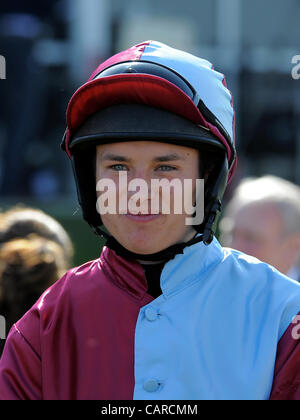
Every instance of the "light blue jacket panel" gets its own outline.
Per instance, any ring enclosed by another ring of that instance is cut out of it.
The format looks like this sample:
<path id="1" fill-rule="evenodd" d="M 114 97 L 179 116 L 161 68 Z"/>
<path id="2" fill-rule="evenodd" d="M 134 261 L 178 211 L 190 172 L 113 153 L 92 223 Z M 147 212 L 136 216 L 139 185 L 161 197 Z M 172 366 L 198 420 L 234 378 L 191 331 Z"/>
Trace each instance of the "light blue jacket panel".
<path id="1" fill-rule="evenodd" d="M 300 311 L 300 285 L 280 273 L 272 267 L 240 252 L 227 248 L 222 248 L 216 238 L 209 246 L 199 243 L 189 247 L 166 264 L 161 274 L 161 286 L 163 294 L 140 310 L 135 333 L 135 384 L 134 399 L 190 400 L 213 399 L 230 400 L 243 399 L 268 399 L 271 391 L 278 342 L 295 315 Z"/>

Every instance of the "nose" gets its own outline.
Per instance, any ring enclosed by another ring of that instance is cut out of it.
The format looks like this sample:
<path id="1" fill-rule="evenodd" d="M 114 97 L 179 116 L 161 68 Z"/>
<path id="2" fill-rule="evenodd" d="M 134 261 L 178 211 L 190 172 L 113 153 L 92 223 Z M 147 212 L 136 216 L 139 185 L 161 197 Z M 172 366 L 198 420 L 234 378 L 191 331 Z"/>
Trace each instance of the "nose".
<path id="1" fill-rule="evenodd" d="M 135 192 L 140 191 L 140 193 L 144 196 L 150 197 L 151 185 L 151 175 L 150 171 L 145 168 L 141 167 L 134 170 L 128 177 L 128 194 L 129 196 L 134 194 Z"/>
<path id="2" fill-rule="evenodd" d="M 132 172 L 131 177 L 129 177 L 129 181 L 131 179 L 137 179 L 145 181 L 150 187 L 151 179 L 151 173 L 146 167 L 142 166 L 137 168 Z"/>

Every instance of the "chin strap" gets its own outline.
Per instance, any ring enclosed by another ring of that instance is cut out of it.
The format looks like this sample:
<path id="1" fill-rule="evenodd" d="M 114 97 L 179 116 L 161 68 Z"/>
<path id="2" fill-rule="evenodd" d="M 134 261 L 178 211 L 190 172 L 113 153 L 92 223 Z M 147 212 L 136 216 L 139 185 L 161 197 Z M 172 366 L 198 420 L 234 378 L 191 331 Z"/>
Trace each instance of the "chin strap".
<path id="1" fill-rule="evenodd" d="M 203 237 L 203 242 L 205 245 L 209 245 L 212 241 L 214 236 L 214 230 L 213 225 L 216 221 L 218 214 L 221 210 L 221 204 L 220 200 L 216 200 L 218 201 L 215 201 L 210 211 L 208 220 L 207 221 L 204 228 Z"/>
<path id="2" fill-rule="evenodd" d="M 150 254 L 140 254 L 134 253 L 128 250 L 121 245 L 116 239 L 105 232 L 98 227 L 94 229 L 95 233 L 106 238 L 105 246 L 115 251 L 117 255 L 129 259 L 148 261 L 154 261 L 169 260 L 173 258 L 178 254 L 183 254 L 184 247 L 190 246 L 203 240 L 203 235 L 195 236 L 199 234 L 198 233 L 189 241 L 173 245 L 163 250 L 156 253 Z"/>

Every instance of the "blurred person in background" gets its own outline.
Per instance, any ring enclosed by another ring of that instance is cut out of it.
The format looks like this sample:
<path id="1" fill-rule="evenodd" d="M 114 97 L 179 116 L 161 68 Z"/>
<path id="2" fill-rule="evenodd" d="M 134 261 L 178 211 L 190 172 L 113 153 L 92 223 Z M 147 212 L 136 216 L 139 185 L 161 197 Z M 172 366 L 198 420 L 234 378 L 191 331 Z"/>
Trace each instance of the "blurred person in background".
<path id="1" fill-rule="evenodd" d="M 227 205 L 222 219 L 220 223 L 221 242 L 223 246 L 231 247 L 257 258 L 273 266 L 286 275 L 299 282 L 300 278 L 300 188 L 291 182 L 272 175 L 267 175 L 257 178 L 247 178 L 241 181 Z"/>
<path id="2" fill-rule="evenodd" d="M 5 317 L 7 331 L 11 328 L 12 324 L 16 321 L 31 307 L 44 291 L 63 275 L 68 268 L 72 265 L 73 249 L 72 243 L 66 231 L 56 220 L 40 210 L 27 207 L 18 206 L 0 214 L 0 314 Z M 4 339 L 0 343 L 4 345 Z"/>

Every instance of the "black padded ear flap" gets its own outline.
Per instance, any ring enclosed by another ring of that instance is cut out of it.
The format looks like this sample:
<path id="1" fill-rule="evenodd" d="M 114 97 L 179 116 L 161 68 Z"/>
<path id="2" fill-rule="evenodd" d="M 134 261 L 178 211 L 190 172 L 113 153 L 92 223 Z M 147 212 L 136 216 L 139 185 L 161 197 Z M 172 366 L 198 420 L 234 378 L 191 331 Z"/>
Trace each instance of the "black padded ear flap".
<path id="1" fill-rule="evenodd" d="M 74 155 L 72 159 L 72 167 L 76 185 L 78 201 L 81 207 L 84 220 L 92 227 L 101 226 L 102 224 L 101 218 L 96 208 L 96 202 L 97 198 L 96 193 L 96 179 L 95 168 L 96 152 L 95 147 L 90 147 L 82 151 L 78 150 Z"/>
<path id="2" fill-rule="evenodd" d="M 208 178 L 208 182 L 205 188 L 205 218 L 203 224 L 203 241 L 207 246 L 213 239 L 213 235 L 214 235 L 217 223 L 221 210 L 221 200 L 223 196 L 224 192 L 226 188 L 228 176 L 228 162 L 225 156 L 221 164 L 218 168 L 217 176 L 212 176 L 212 175 Z"/>

